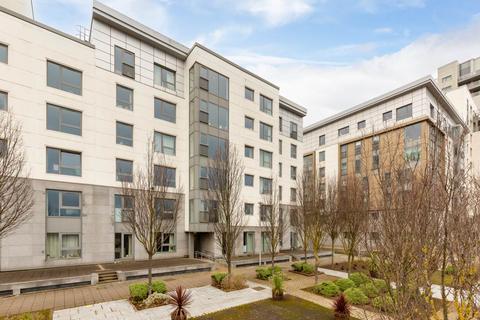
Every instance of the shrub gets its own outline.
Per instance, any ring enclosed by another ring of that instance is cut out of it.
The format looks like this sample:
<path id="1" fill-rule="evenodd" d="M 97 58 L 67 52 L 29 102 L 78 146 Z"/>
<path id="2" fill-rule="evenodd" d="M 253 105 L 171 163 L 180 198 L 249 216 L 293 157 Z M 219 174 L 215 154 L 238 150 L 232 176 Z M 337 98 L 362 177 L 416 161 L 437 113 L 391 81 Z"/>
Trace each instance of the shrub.
<path id="1" fill-rule="evenodd" d="M 334 313 L 335 319 L 348 319 L 350 318 L 351 308 L 348 302 L 343 294 L 341 294 L 335 301 L 333 305 L 334 309 Z"/>
<path id="2" fill-rule="evenodd" d="M 157 281 L 152 281 L 152 292 L 160 293 L 164 294 L 168 291 L 167 290 L 166 286 L 164 282 L 160 280 L 155 280 Z"/>
<path id="3" fill-rule="evenodd" d="M 256 278 L 262 280 L 268 280 L 273 274 L 281 272 L 281 268 L 279 266 L 275 266 L 275 267 L 272 272 L 272 268 L 270 267 L 265 267 L 257 268 L 256 271 Z"/>
<path id="4" fill-rule="evenodd" d="M 144 301 L 144 304 L 148 307 L 156 306 L 166 304 L 168 303 L 170 298 L 169 295 L 163 294 L 164 293 L 153 292 L 152 294 L 147 297 Z"/>
<path id="5" fill-rule="evenodd" d="M 284 289 L 283 284 L 283 275 L 282 275 L 278 273 L 273 275 L 272 282 L 273 286 L 272 287 L 272 298 L 275 299 L 279 299 L 283 298 Z"/>
<path id="6" fill-rule="evenodd" d="M 130 296 L 133 301 L 138 302 L 142 301 L 147 298 L 148 294 L 148 285 L 145 283 L 135 283 L 130 285 L 129 286 L 129 290 Z"/>
<path id="7" fill-rule="evenodd" d="M 231 274 L 224 277 L 221 283 L 221 289 L 225 291 L 231 291 L 243 289 L 247 287 L 248 287 L 246 283 L 245 277 L 242 275 L 235 275 Z"/>
<path id="8" fill-rule="evenodd" d="M 296 262 L 291 265 L 294 271 L 301 272 L 303 268 L 304 262 Z"/>
<path id="9" fill-rule="evenodd" d="M 308 263 L 304 263 L 302 267 L 302 272 L 306 273 L 311 274 L 315 272 L 315 266 L 311 264 Z"/>
<path id="10" fill-rule="evenodd" d="M 380 292 L 380 290 L 375 286 L 373 282 L 367 282 L 369 283 L 362 284 L 360 287 L 360 288 L 365 295 L 369 298 L 374 298 L 378 296 Z"/>
<path id="11" fill-rule="evenodd" d="M 354 282 L 356 287 L 358 287 L 365 283 L 369 282 L 370 280 L 370 278 L 365 274 L 361 272 L 357 272 L 355 273 L 351 273 L 348 278 Z"/>
<path id="12" fill-rule="evenodd" d="M 342 292 L 350 288 L 355 287 L 355 283 L 352 280 L 348 279 L 337 279 L 339 280 L 335 280 L 334 282 L 339 288 Z"/>
<path id="13" fill-rule="evenodd" d="M 381 279 L 372 279 L 373 283 L 377 289 L 378 289 L 380 293 L 385 293 L 387 290 L 387 284 L 385 280 Z"/>
<path id="14" fill-rule="evenodd" d="M 192 301 L 192 296 L 190 291 L 179 286 L 175 291 L 169 294 L 170 298 L 169 303 L 175 307 L 171 314 L 171 320 L 182 320 L 187 319 L 189 313 L 186 308 Z"/>
<path id="15" fill-rule="evenodd" d="M 392 297 L 388 296 L 378 296 L 372 300 L 372 306 L 377 309 L 384 311 L 388 311 L 392 310 L 393 305 L 393 301 Z"/>
<path id="16" fill-rule="evenodd" d="M 313 292 L 327 297 L 332 297 L 336 296 L 341 292 L 339 288 L 336 284 L 331 281 L 325 281 L 317 285 L 313 288 Z"/>
<path id="17" fill-rule="evenodd" d="M 377 258 L 378 257 L 374 256 L 368 262 L 368 268 L 370 276 L 374 278 L 378 277 L 378 267 L 375 261 Z"/>
<path id="18" fill-rule="evenodd" d="M 212 285 L 213 286 L 219 288 L 221 288 L 221 284 L 223 280 L 228 274 L 229 273 L 220 272 L 216 272 L 211 275 Z"/>
<path id="19" fill-rule="evenodd" d="M 367 304 L 369 301 L 368 297 L 358 288 L 348 288 L 344 293 L 345 296 L 348 302 L 355 305 L 360 305 Z"/>
<path id="20" fill-rule="evenodd" d="M 449 275 L 453 275 L 455 273 L 455 269 L 454 266 L 450 265 L 448 265 L 445 269 L 445 274 Z"/>

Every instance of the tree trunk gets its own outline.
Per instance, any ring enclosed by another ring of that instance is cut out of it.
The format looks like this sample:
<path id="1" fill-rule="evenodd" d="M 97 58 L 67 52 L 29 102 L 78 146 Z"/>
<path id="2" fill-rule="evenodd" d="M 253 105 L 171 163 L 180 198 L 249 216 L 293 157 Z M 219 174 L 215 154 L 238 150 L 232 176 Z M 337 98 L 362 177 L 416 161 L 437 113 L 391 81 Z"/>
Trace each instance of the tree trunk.
<path id="1" fill-rule="evenodd" d="M 334 263 L 334 243 L 335 239 L 333 238 L 330 239 L 332 240 L 331 247 L 331 266 L 333 269 Z"/>
<path id="2" fill-rule="evenodd" d="M 308 246 L 304 245 L 304 258 L 305 264 L 307 261 L 307 247 Z"/>
<path id="3" fill-rule="evenodd" d="M 443 318 L 447 320 L 448 318 L 448 306 L 447 297 L 445 289 L 445 273 L 447 262 L 447 252 L 448 230 L 447 223 L 446 219 L 447 219 L 446 215 L 444 215 L 444 233 L 443 238 L 444 236 L 442 247 L 442 255 L 441 278 L 441 290 L 442 304 L 442 308 Z"/>
<path id="4" fill-rule="evenodd" d="M 148 266 L 148 294 L 149 296 L 152 292 L 152 256 L 150 253 L 148 256 L 149 263 Z"/>
<path id="5" fill-rule="evenodd" d="M 315 284 L 319 283 L 318 282 L 318 259 L 317 254 L 314 254 L 315 260 L 315 264 L 314 262 L 315 268 L 314 272 L 315 274 Z"/>
<path id="6" fill-rule="evenodd" d="M 271 260 L 272 272 L 273 272 L 275 265 L 275 258 L 276 254 L 275 250 L 272 250 L 271 256 Z"/>
<path id="7" fill-rule="evenodd" d="M 228 275 L 231 275 L 231 254 L 227 254 L 226 256 L 227 268 Z"/>

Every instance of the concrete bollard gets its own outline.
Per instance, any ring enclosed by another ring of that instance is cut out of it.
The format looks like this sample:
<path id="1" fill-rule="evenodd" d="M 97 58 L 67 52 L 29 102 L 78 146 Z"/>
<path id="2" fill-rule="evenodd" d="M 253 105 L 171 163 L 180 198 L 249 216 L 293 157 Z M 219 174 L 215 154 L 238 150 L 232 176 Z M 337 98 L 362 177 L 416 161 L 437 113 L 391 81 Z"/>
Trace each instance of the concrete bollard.
<path id="1" fill-rule="evenodd" d="M 99 276 L 98 273 L 92 273 L 91 276 L 91 285 L 95 285 L 98 284 L 99 280 Z"/>

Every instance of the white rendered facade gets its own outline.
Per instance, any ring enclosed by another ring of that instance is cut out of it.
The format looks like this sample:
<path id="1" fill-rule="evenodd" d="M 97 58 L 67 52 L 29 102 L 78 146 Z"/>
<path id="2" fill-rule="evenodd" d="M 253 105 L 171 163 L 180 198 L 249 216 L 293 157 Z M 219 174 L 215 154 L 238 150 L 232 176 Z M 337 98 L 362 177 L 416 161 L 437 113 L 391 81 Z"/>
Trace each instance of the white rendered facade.
<path id="1" fill-rule="evenodd" d="M 289 167 L 295 166 L 300 174 L 302 166 L 302 125 L 306 110 L 279 95 L 279 88 L 198 44 L 188 48 L 95 1 L 94 3 L 90 40 L 84 42 L 34 21 L 22 11 L 18 11 L 18 1 L 0 1 L 0 42 L 8 51 L 8 60 L 0 63 L 0 92 L 8 97 L 8 109 L 22 126 L 23 140 L 29 173 L 34 189 L 33 217 L 10 235 L 0 241 L 0 270 L 8 270 L 108 262 L 118 259 L 145 259 L 147 255 L 122 222 L 116 219 L 116 199 L 120 194 L 121 182 L 117 181 L 118 159 L 133 164 L 133 171 L 145 163 L 147 141 L 157 132 L 174 139 L 174 152 L 165 155 L 166 162 L 175 172 L 176 186 L 182 186 L 185 194 L 182 212 L 174 235 L 155 258 L 193 256 L 195 251 L 211 251 L 218 255 L 220 250 L 214 244 L 212 232 L 205 223 L 201 225 L 191 223 L 191 215 L 196 214 L 190 206 L 192 155 L 198 148 L 189 141 L 191 122 L 189 80 L 189 70 L 195 65 L 202 65 L 228 79 L 228 129 L 223 132 L 243 157 L 245 144 L 254 147 L 254 159 L 244 157 L 245 173 L 253 175 L 254 187 L 243 187 L 243 200 L 254 205 L 253 215 L 247 217 L 246 232 L 253 232 L 254 252 L 245 252 L 242 237 L 238 240 L 237 254 L 256 253 L 261 249 L 259 221 L 259 203 L 262 199 L 259 190 L 259 179 L 277 177 L 280 161 L 283 167 L 283 176 L 277 180 L 283 191 L 282 205 L 291 206 L 290 191 L 297 184 L 290 176 Z M 80 95 L 49 86 L 47 82 L 47 66 L 49 62 L 81 72 Z M 47 127 L 47 105 L 67 109 L 81 115 L 81 135 L 52 130 Z M 50 216 L 46 194 L 50 191 L 63 199 L 63 193 L 77 193 L 79 216 Z M 51 149 L 59 150 L 60 157 L 70 153 L 81 160 L 80 175 L 68 175 L 48 172 L 50 167 L 46 151 Z M 131 70 L 135 69 L 133 78 L 117 73 L 115 67 L 117 47 L 135 55 Z M 155 117 L 155 103 L 160 101 L 161 109 L 165 102 L 175 106 L 175 121 Z M 118 86 L 129 89 L 133 94 L 132 109 L 117 106 Z M 279 116 L 297 124 L 297 139 L 290 137 L 289 127 L 279 131 Z M 128 143 L 118 143 L 118 123 L 131 129 L 132 135 L 128 137 Z M 262 167 L 259 162 L 260 149 L 272 153 L 272 168 Z M 174 82 L 163 83 L 153 74 L 162 68 L 174 75 Z M 259 126 L 260 122 L 270 125 L 272 141 L 260 139 Z M 272 100 L 271 115 L 260 110 L 260 94 Z M 254 130 L 245 128 L 245 115 L 254 119 Z M 245 97 L 245 87 L 254 90 L 253 102 Z M 290 157 L 290 144 L 297 145 L 297 158 Z M 290 248 L 290 236 L 284 235 L 283 248 Z M 199 124 L 200 130 L 215 131 L 209 124 Z M 283 139 L 283 152 L 280 156 L 278 142 Z M 52 258 L 48 253 L 59 249 L 60 254 Z"/>

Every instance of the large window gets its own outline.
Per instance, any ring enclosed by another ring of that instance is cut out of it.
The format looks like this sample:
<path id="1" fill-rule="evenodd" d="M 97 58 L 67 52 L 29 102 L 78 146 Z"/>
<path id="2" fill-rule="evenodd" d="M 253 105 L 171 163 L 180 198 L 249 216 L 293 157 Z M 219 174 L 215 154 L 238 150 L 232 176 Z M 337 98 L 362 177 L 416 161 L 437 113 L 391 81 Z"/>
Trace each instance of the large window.
<path id="1" fill-rule="evenodd" d="M 421 124 L 419 123 L 408 126 L 404 128 L 404 154 L 407 161 L 413 162 L 417 162 L 420 160 L 420 156 L 421 150 L 420 152 Z"/>
<path id="2" fill-rule="evenodd" d="M 160 119 L 174 123 L 176 122 L 176 108 L 175 104 L 156 98 L 155 97 L 154 108 L 154 117 Z"/>
<path id="3" fill-rule="evenodd" d="M 338 135 L 339 137 L 345 135 L 349 133 L 349 126 L 348 126 L 338 129 Z"/>
<path id="4" fill-rule="evenodd" d="M 245 87 L 245 98 L 249 100 L 254 101 L 254 90 L 247 87 Z"/>
<path id="5" fill-rule="evenodd" d="M 218 156 L 222 156 L 226 150 L 227 142 L 226 140 L 218 137 L 202 133 L 200 140 L 200 155 L 210 157 L 208 158 L 214 159 Z"/>
<path id="6" fill-rule="evenodd" d="M 119 195 L 118 194 L 114 196 L 115 207 L 114 212 L 114 216 L 115 222 L 123 222 L 128 221 L 128 217 L 130 213 L 134 210 L 133 203 L 133 198 L 129 196 Z"/>
<path id="7" fill-rule="evenodd" d="M 164 166 L 156 165 L 154 167 L 154 181 L 155 185 L 160 186 L 168 187 L 172 187 L 172 188 L 176 187 L 176 169 L 174 168 Z"/>
<path id="8" fill-rule="evenodd" d="M 8 46 L 0 43 L 0 62 L 7 63 L 8 63 Z"/>
<path id="9" fill-rule="evenodd" d="M 81 246 L 80 235 L 76 233 L 47 233 L 46 248 L 46 255 L 47 259 L 56 259 L 81 258 Z"/>
<path id="10" fill-rule="evenodd" d="M 254 185 L 254 176 L 249 174 L 245 174 L 244 178 L 244 182 L 245 186 L 249 186 L 253 187 Z"/>
<path id="11" fill-rule="evenodd" d="M 5 92 L 0 91 L 0 110 L 7 110 L 8 106 L 8 94 Z"/>
<path id="12" fill-rule="evenodd" d="M 361 165 L 362 147 L 362 143 L 361 141 L 357 141 L 356 143 L 355 141 L 355 172 L 356 174 L 360 174 L 361 170 Z"/>
<path id="13" fill-rule="evenodd" d="M 245 145 L 244 156 L 248 158 L 254 158 L 254 147 L 249 146 Z"/>
<path id="14" fill-rule="evenodd" d="M 291 158 L 292 158 L 296 159 L 297 157 L 297 146 L 293 144 L 291 144 L 291 155 L 290 153 Z"/>
<path id="15" fill-rule="evenodd" d="M 347 174 L 347 145 L 341 145 L 340 149 L 341 167 L 341 175 L 344 176 Z"/>
<path id="16" fill-rule="evenodd" d="M 82 94 L 82 72 L 73 69 L 62 65 L 47 61 L 47 86 L 51 87 L 65 91 L 75 94 L 80 95 Z"/>
<path id="17" fill-rule="evenodd" d="M 115 64 L 114 68 L 115 72 L 124 76 L 134 79 L 135 77 L 135 54 L 122 48 L 115 46 L 114 55 L 115 53 Z"/>
<path id="18" fill-rule="evenodd" d="M 254 119 L 247 116 L 245 116 L 245 128 L 252 130 L 254 130 Z"/>
<path id="19" fill-rule="evenodd" d="M 117 181 L 126 182 L 132 182 L 133 180 L 133 161 L 121 159 L 116 159 L 116 179 Z"/>
<path id="20" fill-rule="evenodd" d="M 132 89 L 116 84 L 116 103 L 117 107 L 119 107 L 130 110 L 133 110 L 133 98 L 134 94 Z"/>
<path id="21" fill-rule="evenodd" d="M 82 112 L 76 111 L 62 107 L 49 104 L 47 104 L 47 129 L 72 134 L 78 135 L 82 135 Z"/>
<path id="22" fill-rule="evenodd" d="M 230 99 L 228 94 L 229 88 L 229 80 L 224 76 L 214 71 L 201 66 L 200 69 L 200 88 L 204 89 L 213 94 L 226 100 Z"/>
<path id="23" fill-rule="evenodd" d="M 63 150 L 55 148 L 51 148 L 47 147 L 46 151 L 47 155 L 47 173 L 53 173 L 57 174 L 77 176 L 81 176 L 81 153 Z"/>
<path id="24" fill-rule="evenodd" d="M 132 146 L 133 146 L 133 125 L 128 124 L 116 121 L 116 143 L 121 145 Z"/>
<path id="25" fill-rule="evenodd" d="M 271 194 L 272 192 L 272 179 L 261 177 L 260 178 L 260 194 Z"/>
<path id="26" fill-rule="evenodd" d="M 219 106 L 211 102 L 208 102 L 204 100 L 200 100 L 200 121 L 206 123 L 210 126 L 224 130 L 228 130 L 228 109 Z"/>
<path id="27" fill-rule="evenodd" d="M 158 132 L 155 132 L 154 137 L 155 151 L 158 152 L 169 155 L 175 155 L 176 153 L 176 137 L 174 136 Z"/>
<path id="28" fill-rule="evenodd" d="M 270 115 L 272 115 L 272 109 L 273 103 L 272 99 L 266 97 L 262 95 L 260 95 L 260 109 L 261 111 Z"/>
<path id="29" fill-rule="evenodd" d="M 272 168 L 272 152 L 267 151 L 263 150 L 260 150 L 260 166 L 268 168 Z"/>
<path id="30" fill-rule="evenodd" d="M 166 88 L 174 91 L 176 87 L 175 83 L 176 75 L 175 71 L 173 71 L 165 67 L 155 64 L 154 69 L 154 82 L 155 84 Z"/>
<path id="31" fill-rule="evenodd" d="M 412 104 L 410 104 L 405 106 L 397 108 L 396 111 L 396 121 L 399 121 L 407 118 L 412 117 Z"/>
<path id="32" fill-rule="evenodd" d="M 173 220 L 174 218 L 175 213 L 177 204 L 176 199 L 160 198 L 156 198 L 155 201 L 155 210 L 157 217 L 158 217 L 163 220 Z"/>
<path id="33" fill-rule="evenodd" d="M 262 122 L 260 122 L 260 139 L 266 140 L 271 142 L 272 140 L 272 126 L 266 124 Z"/>
<path id="34" fill-rule="evenodd" d="M 171 233 L 157 233 L 156 238 L 157 253 L 174 252 L 176 251 L 175 240 L 175 234 Z"/>
<path id="35" fill-rule="evenodd" d="M 57 216 L 64 217 L 80 217 L 81 213 L 81 192 L 66 191 L 52 190 L 46 190 L 47 198 L 47 215 L 51 217 Z"/>
<path id="36" fill-rule="evenodd" d="M 377 135 L 372 137 L 372 169 L 374 170 L 379 168 L 379 162 L 380 142 L 380 136 Z"/>

